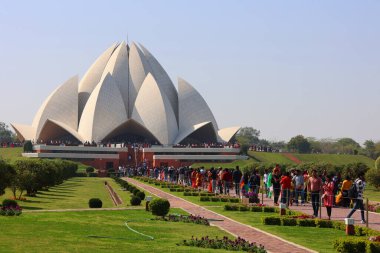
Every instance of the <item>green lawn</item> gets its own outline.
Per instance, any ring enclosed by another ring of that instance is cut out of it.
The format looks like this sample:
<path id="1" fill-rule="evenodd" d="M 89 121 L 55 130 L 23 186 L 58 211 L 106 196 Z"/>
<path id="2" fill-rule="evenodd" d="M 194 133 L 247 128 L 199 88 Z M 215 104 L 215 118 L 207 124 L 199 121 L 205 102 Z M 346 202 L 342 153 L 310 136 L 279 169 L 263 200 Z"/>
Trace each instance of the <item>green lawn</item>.
<path id="1" fill-rule="evenodd" d="M 369 201 L 375 201 L 380 202 L 380 189 L 376 189 L 376 188 L 370 185 L 367 185 L 365 189 L 365 193 L 364 191 L 365 197 L 369 199 Z"/>
<path id="2" fill-rule="evenodd" d="M 40 209 L 61 209 L 84 208 L 88 208 L 88 200 L 91 198 L 100 198 L 103 203 L 103 207 L 115 207 L 105 186 L 104 181 L 108 182 L 122 199 L 124 203 L 118 207 L 122 207 L 130 206 L 129 202 L 131 193 L 121 190 L 119 186 L 110 178 L 95 178 L 75 177 L 66 181 L 62 184 L 51 188 L 47 191 L 39 191 L 36 197 L 26 197 L 28 201 L 19 201 L 19 204 L 25 209 L 33 210 Z M 6 194 L 0 197 L 1 202 L 4 198 L 12 197 L 11 191 L 7 188 Z"/>
<path id="3" fill-rule="evenodd" d="M 153 216 L 144 210 L 129 210 L 125 211 L 98 211 L 43 213 L 25 213 L 18 217 L 10 217 L 0 216 L 0 226 L 3 230 L 0 234 L 0 252 L 112 252 L 221 252 L 228 252 L 230 251 L 195 248 L 175 245 L 183 240 L 190 239 L 192 235 L 201 236 L 209 235 L 215 237 L 231 236 L 215 227 L 183 223 L 177 223 L 152 220 Z M 126 220 L 131 228 L 141 233 L 154 237 L 154 241 L 126 229 L 125 224 Z M 106 238 L 94 238 L 96 237 L 108 237 Z M 172 210 L 176 212 L 181 210 Z"/>
<path id="4" fill-rule="evenodd" d="M 17 159 L 22 157 L 21 154 L 23 152 L 23 148 L 21 147 L 17 147 L 13 148 L 0 148 L 0 158 L 11 162 Z"/>
<path id="5" fill-rule="evenodd" d="M 328 253 L 336 252 L 333 248 L 333 241 L 338 238 L 345 236 L 345 232 L 334 229 L 329 229 L 302 227 L 293 227 L 271 226 L 263 225 L 260 217 L 277 215 L 279 214 L 231 211 L 224 211 L 223 207 L 227 203 L 219 202 L 203 202 L 199 201 L 199 197 L 187 196 L 183 196 L 183 193 L 179 192 L 172 192 L 167 188 L 161 188 L 150 183 L 149 185 L 157 188 L 174 195 L 182 198 L 196 204 L 240 222 L 260 229 L 290 241 L 320 252 Z"/>
<path id="6" fill-rule="evenodd" d="M 271 163 L 293 164 L 295 164 L 294 162 L 287 157 L 285 156 L 281 153 L 274 153 L 262 152 L 248 151 L 248 155 L 253 158 L 260 162 Z"/>
<path id="7" fill-rule="evenodd" d="M 351 163 L 355 163 L 360 162 L 366 164 L 371 168 L 374 167 L 375 161 L 372 159 L 362 155 L 355 155 L 335 154 L 291 154 L 303 162 L 323 162 L 330 163 L 336 165 L 343 165 Z"/>
<path id="8" fill-rule="evenodd" d="M 216 168 L 220 167 L 225 168 L 233 168 L 233 169 L 237 166 L 239 166 L 241 168 L 249 167 L 252 164 L 257 161 L 250 159 L 246 160 L 237 160 L 230 163 L 196 163 L 192 164 L 192 167 L 195 168 L 203 167 L 207 169 L 209 169 L 212 167 Z"/>

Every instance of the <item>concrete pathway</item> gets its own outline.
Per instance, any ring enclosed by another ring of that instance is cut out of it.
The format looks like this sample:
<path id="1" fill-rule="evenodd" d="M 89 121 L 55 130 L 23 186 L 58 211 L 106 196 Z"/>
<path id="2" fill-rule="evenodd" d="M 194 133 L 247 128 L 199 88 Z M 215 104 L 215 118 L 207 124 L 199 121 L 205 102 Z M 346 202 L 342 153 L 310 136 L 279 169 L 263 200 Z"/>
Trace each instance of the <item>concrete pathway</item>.
<path id="1" fill-rule="evenodd" d="M 294 253 L 317 252 L 299 245 L 292 243 L 281 238 L 270 234 L 266 232 L 233 220 L 229 218 L 192 203 L 156 188 L 138 181 L 131 178 L 122 178 L 125 180 L 159 197 L 168 199 L 172 207 L 177 208 L 181 208 L 190 214 L 203 216 L 208 219 L 219 220 L 210 222 L 211 224 L 220 228 L 237 237 L 243 238 L 251 242 L 255 242 L 258 244 L 262 244 L 268 252 L 279 253 Z"/>

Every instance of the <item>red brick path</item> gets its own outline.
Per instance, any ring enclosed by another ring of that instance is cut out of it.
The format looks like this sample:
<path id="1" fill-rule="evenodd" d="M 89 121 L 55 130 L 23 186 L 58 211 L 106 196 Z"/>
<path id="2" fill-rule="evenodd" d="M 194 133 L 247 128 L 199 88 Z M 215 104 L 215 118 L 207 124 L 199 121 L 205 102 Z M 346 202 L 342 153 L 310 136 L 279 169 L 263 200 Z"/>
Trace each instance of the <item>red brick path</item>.
<path id="1" fill-rule="evenodd" d="M 184 209 L 187 212 L 194 215 L 199 215 L 212 220 L 221 220 L 219 221 L 212 221 L 211 224 L 220 228 L 230 233 L 235 236 L 243 238 L 249 241 L 264 245 L 268 252 L 279 253 L 294 253 L 317 252 L 287 241 L 283 239 L 247 225 L 243 224 L 211 211 L 192 203 L 156 188 L 130 178 L 123 178 L 127 181 L 141 188 L 142 188 L 156 196 L 168 199 L 172 207 Z"/>

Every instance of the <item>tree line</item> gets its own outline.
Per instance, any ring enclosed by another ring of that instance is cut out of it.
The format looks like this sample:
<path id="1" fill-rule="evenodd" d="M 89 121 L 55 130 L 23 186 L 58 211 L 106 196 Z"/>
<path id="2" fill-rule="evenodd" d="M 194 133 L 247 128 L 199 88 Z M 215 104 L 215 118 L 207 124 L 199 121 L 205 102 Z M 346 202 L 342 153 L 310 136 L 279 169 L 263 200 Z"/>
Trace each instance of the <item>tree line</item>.
<path id="1" fill-rule="evenodd" d="M 12 164 L 0 159 L 0 195 L 4 194 L 6 188 L 10 188 L 14 196 L 12 197 L 20 199 L 24 192 L 28 196 L 35 196 L 39 190 L 47 189 L 50 187 L 63 183 L 63 181 L 75 176 L 78 166 L 75 162 L 57 159 L 53 160 L 39 159 L 23 159 L 17 160 Z M 16 195 L 17 191 L 20 192 L 18 196 Z"/>
<path id="2" fill-rule="evenodd" d="M 289 142 L 281 141 L 270 141 L 260 138 L 260 131 L 251 127 L 242 127 L 236 136 L 236 140 L 241 144 L 243 151 L 247 151 L 250 146 L 254 145 L 258 146 L 271 147 L 271 150 L 275 150 L 285 152 L 310 153 L 339 154 L 350 154 L 355 155 L 360 154 L 375 159 L 380 156 L 380 141 L 375 142 L 372 140 L 366 140 L 362 146 L 351 138 L 327 139 L 319 139 L 312 137 L 305 137 L 302 135 L 298 135 L 291 138 Z"/>

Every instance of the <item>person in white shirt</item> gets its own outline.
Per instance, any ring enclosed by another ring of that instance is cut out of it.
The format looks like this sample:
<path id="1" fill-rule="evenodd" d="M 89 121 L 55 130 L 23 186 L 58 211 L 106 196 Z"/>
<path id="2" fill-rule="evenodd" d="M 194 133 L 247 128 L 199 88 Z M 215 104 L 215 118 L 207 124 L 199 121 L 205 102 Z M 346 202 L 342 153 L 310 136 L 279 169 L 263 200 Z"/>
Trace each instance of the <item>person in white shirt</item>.
<path id="1" fill-rule="evenodd" d="M 359 173 L 359 177 L 354 181 L 355 186 L 356 184 L 357 195 L 355 200 L 354 198 L 355 203 L 353 208 L 348 215 L 347 218 L 350 218 L 357 209 L 360 209 L 361 213 L 361 222 L 362 224 L 366 223 L 364 215 L 364 209 L 363 198 L 365 186 L 364 172 L 360 172 L 362 173 Z"/>

